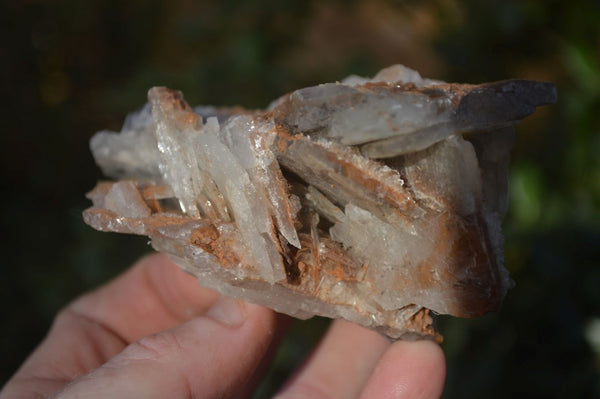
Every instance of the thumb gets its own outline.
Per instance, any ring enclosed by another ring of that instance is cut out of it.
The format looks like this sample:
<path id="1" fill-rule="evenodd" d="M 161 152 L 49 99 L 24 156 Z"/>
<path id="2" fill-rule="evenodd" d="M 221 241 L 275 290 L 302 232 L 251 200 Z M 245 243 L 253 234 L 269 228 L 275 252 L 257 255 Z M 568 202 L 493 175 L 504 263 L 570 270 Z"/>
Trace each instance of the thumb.
<path id="1" fill-rule="evenodd" d="M 191 320 L 177 327 L 144 338 L 126 347 L 122 352 L 94 371 L 77 379 L 55 396 L 59 398 L 72 398 L 76 397 L 97 398 L 113 397 L 126 398 L 160 398 L 223 397 L 230 396 L 240 391 L 251 376 L 268 348 L 275 326 L 274 313 L 265 308 L 227 297 L 221 296 L 205 315 Z"/>

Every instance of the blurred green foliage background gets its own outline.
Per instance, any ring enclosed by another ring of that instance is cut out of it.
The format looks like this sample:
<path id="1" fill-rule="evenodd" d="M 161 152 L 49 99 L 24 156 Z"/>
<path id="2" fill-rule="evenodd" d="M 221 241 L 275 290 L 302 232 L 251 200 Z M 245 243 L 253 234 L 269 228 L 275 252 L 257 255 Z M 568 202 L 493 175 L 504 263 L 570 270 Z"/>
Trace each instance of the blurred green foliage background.
<path id="1" fill-rule="evenodd" d="M 449 371 L 445 397 L 600 398 L 600 2 L 592 0 L 571 1 L 488 0 L 377 1 L 229 0 L 219 1 L 91 0 L 34 1 L 3 1 L 0 10 L 1 29 L 2 129 L 1 142 L 3 259 L 0 292 L 2 321 L 0 383 L 4 383 L 47 331 L 54 314 L 72 298 L 118 274 L 149 248 L 144 238 L 99 233 L 82 224 L 81 211 L 89 205 L 83 196 L 101 177 L 88 150 L 88 140 L 95 131 L 107 128 L 118 131 L 126 114 L 142 105 L 149 86 L 164 85 L 183 90 L 191 104 L 262 106 L 287 91 L 321 82 L 338 80 L 349 74 L 373 75 L 378 69 L 394 63 L 404 63 L 428 77 L 474 83 L 515 77 L 554 81 L 558 87 L 559 103 L 542 109 L 519 126 L 511 173 L 511 209 L 505 224 L 507 265 L 517 285 L 508 295 L 502 311 L 472 320 L 440 318 Z M 295 365 L 303 359 L 328 323 L 320 319 L 297 323 L 255 397 L 269 397 Z"/>

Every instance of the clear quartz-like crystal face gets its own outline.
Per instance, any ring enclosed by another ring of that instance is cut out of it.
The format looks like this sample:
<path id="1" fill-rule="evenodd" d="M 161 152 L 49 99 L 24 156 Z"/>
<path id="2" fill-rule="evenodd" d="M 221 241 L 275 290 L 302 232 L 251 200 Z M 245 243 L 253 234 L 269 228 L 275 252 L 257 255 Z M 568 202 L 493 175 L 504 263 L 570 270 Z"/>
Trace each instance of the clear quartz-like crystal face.
<path id="1" fill-rule="evenodd" d="M 149 235 L 155 249 L 169 254 L 184 269 L 198 277 L 201 284 L 303 319 L 315 315 L 346 319 L 378 330 L 392 338 L 437 338 L 429 311 L 470 318 L 498 307 L 511 283 L 503 264 L 501 221 L 507 209 L 506 195 L 509 153 L 515 124 L 541 105 L 556 101 L 554 87 L 548 83 L 515 80 L 472 86 L 422 79 L 418 73 L 402 66 L 391 66 L 370 79 L 353 76 L 343 81 L 298 90 L 274 101 L 265 112 L 188 106 L 179 92 L 157 87 L 149 90 L 149 104 L 129 117 L 120 133 L 100 132 L 90 141 L 94 157 L 106 175 L 120 181 L 99 183 L 88 196 L 94 203 L 84 214 L 85 222 L 100 230 Z"/>

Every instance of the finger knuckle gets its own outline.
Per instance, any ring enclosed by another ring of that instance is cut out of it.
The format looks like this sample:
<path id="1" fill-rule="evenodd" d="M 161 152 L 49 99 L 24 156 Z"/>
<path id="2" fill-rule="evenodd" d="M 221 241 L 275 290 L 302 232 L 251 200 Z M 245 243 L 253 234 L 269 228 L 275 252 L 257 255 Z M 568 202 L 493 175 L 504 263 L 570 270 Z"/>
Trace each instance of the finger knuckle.
<path id="1" fill-rule="evenodd" d="M 150 336 L 145 337 L 130 345 L 129 351 L 131 355 L 136 355 L 134 357 L 157 360 L 169 357 L 181 352 L 184 351 L 184 346 L 180 337 L 175 332 L 167 330 Z"/>

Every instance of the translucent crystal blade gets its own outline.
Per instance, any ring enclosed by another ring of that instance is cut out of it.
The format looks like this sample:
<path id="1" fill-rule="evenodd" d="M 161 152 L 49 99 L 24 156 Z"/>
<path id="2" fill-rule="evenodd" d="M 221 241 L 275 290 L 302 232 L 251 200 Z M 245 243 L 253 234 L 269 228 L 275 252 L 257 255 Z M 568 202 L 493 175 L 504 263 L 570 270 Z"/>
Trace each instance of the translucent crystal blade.
<path id="1" fill-rule="evenodd" d="M 92 153 L 105 174 L 121 181 L 99 183 L 88 195 L 94 205 L 84 212 L 84 220 L 98 230 L 148 235 L 155 249 L 169 254 L 179 266 L 198 277 L 201 283 L 224 294 L 242 298 L 303 319 L 316 315 L 350 320 L 399 339 L 438 339 L 429 311 L 470 318 L 498 308 L 512 283 L 504 266 L 501 221 L 507 211 L 507 174 L 515 124 L 540 106 L 556 101 L 556 91 L 550 83 L 513 80 L 476 85 L 453 84 L 422 78 L 419 73 L 397 64 L 381 71 L 372 79 L 352 76 L 339 83 L 329 83 L 297 90 L 274 101 L 265 111 L 248 111 L 240 108 L 190 107 L 179 92 L 160 87 L 149 90 L 149 104 L 128 118 L 120 134 L 100 131 L 91 141 Z"/>

